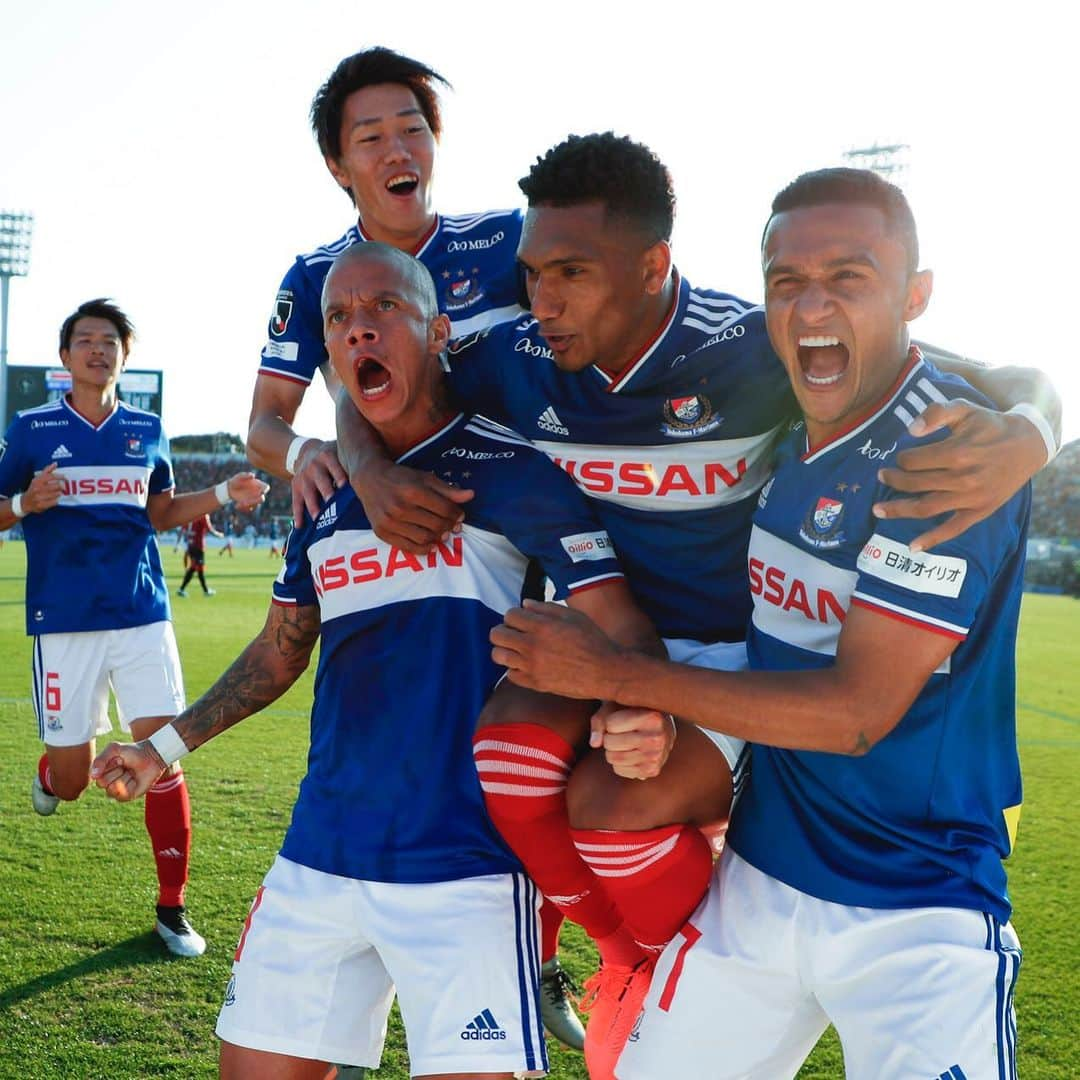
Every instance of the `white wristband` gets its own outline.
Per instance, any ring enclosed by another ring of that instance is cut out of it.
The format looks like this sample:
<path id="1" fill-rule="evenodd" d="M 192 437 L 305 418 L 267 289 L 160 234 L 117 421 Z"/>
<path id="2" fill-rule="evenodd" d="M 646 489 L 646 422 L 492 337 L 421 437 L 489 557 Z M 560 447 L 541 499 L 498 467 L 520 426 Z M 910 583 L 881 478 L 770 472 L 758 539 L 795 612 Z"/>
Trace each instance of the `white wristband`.
<path id="1" fill-rule="evenodd" d="M 1043 440 L 1047 453 L 1047 464 L 1054 460 L 1060 448 L 1054 438 L 1050 425 L 1045 416 L 1036 406 L 1030 403 L 1025 402 L 1015 405 L 1007 413 L 1022 416 L 1033 424 Z"/>
<path id="2" fill-rule="evenodd" d="M 15 517 L 20 519 L 26 516 L 27 512 L 22 506 L 22 493 L 18 493 L 10 499 L 10 508 Z"/>
<path id="3" fill-rule="evenodd" d="M 310 440 L 308 436 L 297 435 L 290 444 L 285 459 L 284 466 L 289 475 L 294 475 L 296 463 L 305 444 Z"/>
<path id="4" fill-rule="evenodd" d="M 225 506 L 232 501 L 228 491 L 228 480 L 223 480 L 214 486 L 214 492 L 220 506 Z"/>
<path id="5" fill-rule="evenodd" d="M 185 756 L 190 752 L 188 748 L 173 725 L 169 723 L 156 731 L 149 737 L 148 741 L 166 764 L 171 765 Z"/>

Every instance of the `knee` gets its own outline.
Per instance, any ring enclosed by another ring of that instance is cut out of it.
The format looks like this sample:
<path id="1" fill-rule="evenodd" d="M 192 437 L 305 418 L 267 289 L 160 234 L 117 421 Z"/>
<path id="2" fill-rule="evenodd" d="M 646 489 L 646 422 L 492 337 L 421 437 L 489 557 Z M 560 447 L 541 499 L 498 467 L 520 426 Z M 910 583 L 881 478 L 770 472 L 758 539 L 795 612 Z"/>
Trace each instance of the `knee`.
<path id="1" fill-rule="evenodd" d="M 50 786 L 54 794 L 63 801 L 76 801 L 89 785 L 89 777 L 87 773 L 77 774 L 58 774 L 54 769 L 50 776 Z"/>
<path id="2" fill-rule="evenodd" d="M 589 719 L 594 707 L 592 703 L 572 700 L 520 688 L 504 680 L 495 690 L 483 708 L 477 722 L 477 730 L 498 725 L 535 725 L 554 733 L 576 750 L 582 749 L 588 738 Z"/>
<path id="3" fill-rule="evenodd" d="M 591 751 L 579 763 L 571 775 L 567 791 L 567 806 L 570 823 L 573 828 L 588 829 L 610 829 L 624 831 L 640 831 L 650 829 L 670 822 L 659 819 L 664 809 L 655 798 L 654 781 L 627 780 L 616 775 L 604 758 L 602 751 Z"/>

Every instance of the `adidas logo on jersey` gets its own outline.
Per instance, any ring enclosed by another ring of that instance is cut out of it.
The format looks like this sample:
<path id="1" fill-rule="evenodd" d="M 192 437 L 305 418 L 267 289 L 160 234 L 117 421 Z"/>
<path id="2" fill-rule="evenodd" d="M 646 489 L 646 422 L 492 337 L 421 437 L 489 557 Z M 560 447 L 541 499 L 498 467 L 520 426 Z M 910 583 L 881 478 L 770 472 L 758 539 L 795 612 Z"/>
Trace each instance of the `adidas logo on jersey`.
<path id="1" fill-rule="evenodd" d="M 566 436 L 570 434 L 568 428 L 564 425 L 555 412 L 553 408 L 549 406 L 537 419 L 537 426 L 542 430 L 555 434 Z"/>
<path id="2" fill-rule="evenodd" d="M 337 516 L 337 510 L 336 503 L 332 503 L 322 511 L 315 523 L 315 529 L 322 529 L 332 526 L 336 522 Z"/>
<path id="3" fill-rule="evenodd" d="M 54 451 L 51 456 L 53 460 L 68 458 L 72 457 L 72 453 L 61 443 Z"/>
<path id="4" fill-rule="evenodd" d="M 160 857 L 166 858 L 181 859 L 185 857 L 183 852 L 174 847 L 164 848 L 155 853 Z"/>
<path id="5" fill-rule="evenodd" d="M 485 1009 L 466 1025 L 465 1029 L 459 1034 L 462 1040 L 505 1040 L 507 1036 L 505 1031 L 500 1028 L 489 1009 Z"/>

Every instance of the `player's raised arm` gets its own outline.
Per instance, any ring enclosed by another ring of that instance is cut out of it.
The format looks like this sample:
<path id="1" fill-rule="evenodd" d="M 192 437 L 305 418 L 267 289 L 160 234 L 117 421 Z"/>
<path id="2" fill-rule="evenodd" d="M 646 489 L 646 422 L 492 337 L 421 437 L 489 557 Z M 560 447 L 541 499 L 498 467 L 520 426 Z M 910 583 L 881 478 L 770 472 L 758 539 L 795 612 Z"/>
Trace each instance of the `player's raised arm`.
<path id="1" fill-rule="evenodd" d="M 167 531 L 187 524 L 205 514 L 209 514 L 231 502 L 235 502 L 238 509 L 249 510 L 262 503 L 270 486 L 250 472 L 244 471 L 236 474 L 212 487 L 195 492 L 177 494 L 173 489 L 150 495 L 147 502 L 147 511 L 152 525 L 157 532 Z"/>
<path id="2" fill-rule="evenodd" d="M 125 802 L 143 795 L 170 764 L 247 717 L 270 705 L 286 692 L 306 669 L 321 627 L 318 607 L 272 604 L 262 631 L 204 695 L 149 739 L 129 744 L 112 743 L 99 753 L 91 768 L 91 777 L 113 798 Z"/>
<path id="3" fill-rule="evenodd" d="M 948 438 L 897 454 L 895 465 L 882 468 L 880 479 L 894 489 L 913 496 L 881 503 L 874 509 L 880 518 L 932 518 L 944 514 L 951 515 L 918 537 L 911 545 L 914 552 L 927 550 L 957 536 L 1004 504 L 1054 456 L 1060 443 L 1061 398 L 1048 378 L 1038 369 L 1017 366 L 990 368 L 961 358 L 943 357 L 932 351 L 935 366 L 965 379 L 1005 411 L 1001 412 L 962 400 L 931 404 L 908 428 L 912 435 L 927 436 L 948 428 Z"/>

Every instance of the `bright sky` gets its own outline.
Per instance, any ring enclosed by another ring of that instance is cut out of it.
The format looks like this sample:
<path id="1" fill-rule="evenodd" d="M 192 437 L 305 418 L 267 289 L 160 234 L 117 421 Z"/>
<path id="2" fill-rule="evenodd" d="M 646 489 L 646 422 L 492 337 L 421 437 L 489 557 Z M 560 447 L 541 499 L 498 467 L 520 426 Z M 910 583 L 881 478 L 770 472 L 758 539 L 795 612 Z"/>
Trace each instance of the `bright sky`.
<path id="1" fill-rule="evenodd" d="M 995 363 L 1033 362 L 1051 373 L 1066 400 L 1066 436 L 1080 437 L 1080 357 L 1069 328 L 1077 310 L 1074 257 L 1078 248 L 1076 111 L 1080 98 L 1074 37 L 1060 3 L 1029 0 L 1024 5 L 962 2 L 729 4 L 669 0 L 655 7 L 597 0 L 382 4 L 343 0 L 193 1 L 168 7 L 139 0 L 39 0 L 7 7 L 0 24 L 0 208 L 31 211 L 36 217 L 30 277 L 12 281 L 9 363 L 55 364 L 56 332 L 64 316 L 85 298 L 109 294 L 134 318 L 140 339 L 128 364 L 165 370 L 164 420 L 170 434 L 246 429 L 251 390 L 277 285 L 295 255 L 335 239 L 352 223 L 351 207 L 327 174 L 306 122 L 310 99 L 340 58 L 363 47 L 383 43 L 431 64 L 451 81 L 437 184 L 437 209 L 453 213 L 520 205 L 516 182 L 537 155 L 569 133 L 613 129 L 652 146 L 673 171 L 679 203 L 674 247 L 677 263 L 692 282 L 757 299 L 761 294 L 758 242 L 772 194 L 802 170 L 841 162 L 844 151 L 876 142 L 910 144 L 906 188 L 920 227 L 924 265 L 936 270 L 936 295 L 915 332 L 929 342 Z M 296 426 L 306 434 L 329 433 L 332 424 L 327 395 L 319 384 L 310 390 Z"/>

